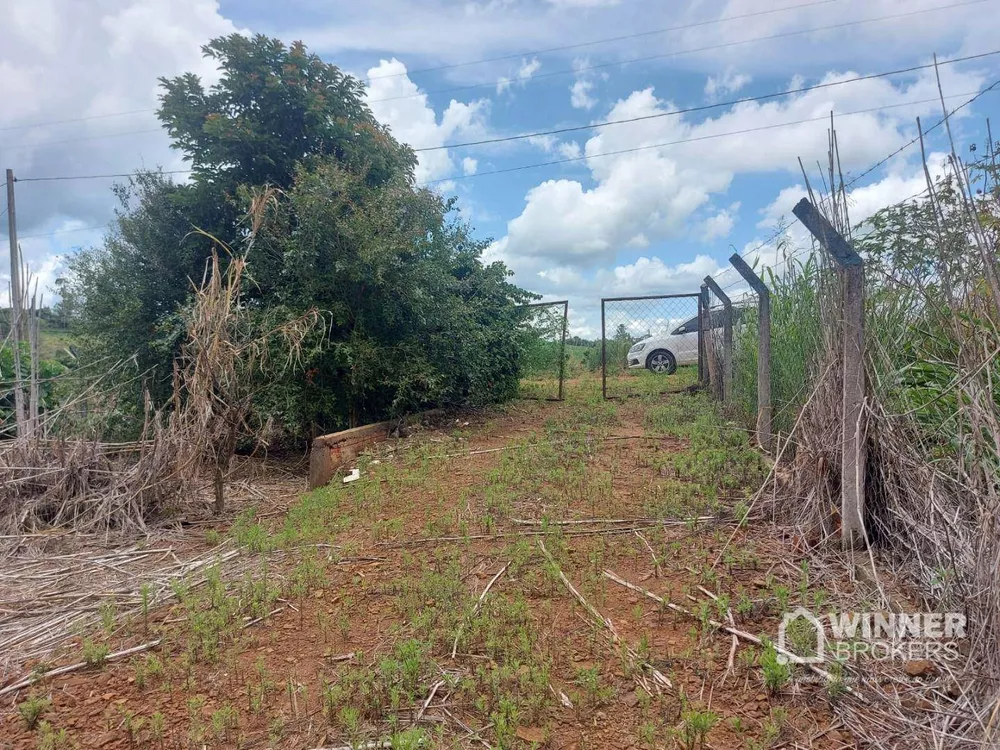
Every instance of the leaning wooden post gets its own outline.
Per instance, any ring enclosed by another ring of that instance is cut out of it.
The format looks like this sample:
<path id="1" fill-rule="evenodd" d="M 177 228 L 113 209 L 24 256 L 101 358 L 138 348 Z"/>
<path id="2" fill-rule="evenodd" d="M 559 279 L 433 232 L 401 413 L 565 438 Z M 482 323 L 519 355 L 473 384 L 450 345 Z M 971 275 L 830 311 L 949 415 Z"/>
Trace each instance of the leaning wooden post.
<path id="1" fill-rule="evenodd" d="M 733 254 L 730 258 L 731 263 L 757 294 L 758 298 L 758 363 L 757 436 L 760 446 L 766 451 L 770 451 L 772 436 L 771 367 L 771 324 L 769 291 L 763 281 L 738 254 Z"/>
<path id="2" fill-rule="evenodd" d="M 733 341 L 733 314 L 731 300 L 711 276 L 706 276 L 704 280 L 705 284 L 722 303 L 724 316 L 723 325 L 723 351 L 722 374 L 722 393 L 723 401 L 727 403 L 731 401 L 732 395 L 732 387 L 733 365 L 732 361 Z"/>
<path id="3" fill-rule="evenodd" d="M 708 289 L 706 285 L 701 285 L 698 300 L 699 327 L 698 332 L 698 357 L 699 381 L 701 385 L 706 387 L 711 385 L 711 372 L 709 364 L 708 337 L 710 333 Z"/>
<path id="4" fill-rule="evenodd" d="M 698 385 L 704 386 L 706 377 L 705 374 L 705 303 L 704 286 L 698 293 Z"/>
<path id="5" fill-rule="evenodd" d="M 718 351 L 714 336 L 715 324 L 713 320 L 710 292 L 708 285 L 704 284 L 701 287 L 702 307 L 703 313 L 699 328 L 704 332 L 702 337 L 704 352 L 704 357 L 707 374 L 707 384 L 712 394 L 719 400 L 723 400 L 723 385 L 718 358 Z"/>
<path id="6" fill-rule="evenodd" d="M 795 215 L 833 259 L 841 272 L 843 287 L 841 316 L 843 323 L 842 371 L 843 375 L 841 491 L 842 497 L 842 546 L 847 549 L 865 546 L 866 536 L 864 527 L 865 495 L 866 446 L 862 418 L 866 389 L 864 370 L 864 267 L 862 259 L 848 242 L 805 197 L 792 209 Z"/>

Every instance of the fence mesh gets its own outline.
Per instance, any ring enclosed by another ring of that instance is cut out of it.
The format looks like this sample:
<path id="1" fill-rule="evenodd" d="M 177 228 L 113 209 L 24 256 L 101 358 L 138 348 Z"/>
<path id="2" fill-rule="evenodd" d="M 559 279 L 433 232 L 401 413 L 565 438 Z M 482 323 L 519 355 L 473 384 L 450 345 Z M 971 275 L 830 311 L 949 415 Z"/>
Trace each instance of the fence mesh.
<path id="1" fill-rule="evenodd" d="M 605 398 L 618 398 L 671 391 L 695 384 L 698 379 L 699 347 L 698 294 L 684 294 L 643 297 L 602 299 L 602 389 Z"/>
<path id="2" fill-rule="evenodd" d="M 744 288 L 727 290 L 732 302 L 734 323 L 733 327 L 732 374 L 732 389 L 728 396 L 727 400 L 740 422 L 751 430 L 756 427 L 757 411 L 757 360 L 759 329 L 757 292 Z M 717 296 L 710 294 L 710 306 L 722 305 Z"/>
<path id="3" fill-rule="evenodd" d="M 566 337 L 568 322 L 568 301 L 529 304 L 522 308 L 521 333 L 524 339 L 525 358 L 519 396 L 526 399 L 549 400 L 563 400 L 566 363 Z"/>
<path id="4" fill-rule="evenodd" d="M 711 392 L 716 399 L 723 400 L 732 393 L 731 380 L 731 371 L 727 372 L 731 360 L 732 342 L 734 331 L 736 314 L 728 297 L 724 300 L 717 296 L 710 288 L 705 287 L 705 305 L 710 323 L 703 336 L 704 350 L 704 373 Z"/>

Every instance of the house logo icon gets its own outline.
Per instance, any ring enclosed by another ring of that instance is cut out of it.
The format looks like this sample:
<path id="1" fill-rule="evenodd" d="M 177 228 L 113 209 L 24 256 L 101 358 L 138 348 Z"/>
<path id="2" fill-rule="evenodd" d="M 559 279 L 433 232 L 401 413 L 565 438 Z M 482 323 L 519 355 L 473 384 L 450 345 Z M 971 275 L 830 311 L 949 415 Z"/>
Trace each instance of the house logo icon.
<path id="1" fill-rule="evenodd" d="M 826 642 L 825 632 L 822 622 L 806 608 L 800 606 L 790 612 L 785 613 L 779 626 L 777 640 L 777 660 L 781 663 L 817 664 L 824 661 L 825 642 Z M 815 654 L 803 656 L 795 654 L 789 646 L 786 635 L 789 625 L 801 620 L 808 624 L 815 632 L 816 641 Z"/>

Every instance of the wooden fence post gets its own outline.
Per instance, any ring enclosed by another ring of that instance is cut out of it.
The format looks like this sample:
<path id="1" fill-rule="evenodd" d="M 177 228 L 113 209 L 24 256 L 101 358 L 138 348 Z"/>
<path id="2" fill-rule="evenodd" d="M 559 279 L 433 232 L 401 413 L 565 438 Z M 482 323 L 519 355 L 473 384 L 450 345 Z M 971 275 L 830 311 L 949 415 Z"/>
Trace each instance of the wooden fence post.
<path id="1" fill-rule="evenodd" d="M 711 276 L 706 276 L 704 280 L 705 284 L 722 303 L 724 312 L 723 329 L 722 396 L 723 401 L 727 403 L 732 400 L 732 387 L 733 365 L 732 359 L 733 349 L 733 313 L 731 300 Z"/>
<path id="2" fill-rule="evenodd" d="M 758 295 L 758 375 L 757 434 L 759 444 L 766 451 L 770 451 L 772 436 L 771 367 L 771 331 L 770 296 L 766 284 L 750 267 L 739 254 L 733 254 L 730 258 L 730 262 Z"/>
<path id="3" fill-rule="evenodd" d="M 818 241 L 838 266 L 843 282 L 841 317 L 843 322 L 842 370 L 843 374 L 841 491 L 842 495 L 842 548 L 852 549 L 864 546 L 866 539 L 864 524 L 865 498 L 866 445 L 862 420 L 866 388 L 864 372 L 864 267 L 862 259 L 850 244 L 808 200 L 804 198 L 793 208 L 793 213 Z"/>
<path id="4" fill-rule="evenodd" d="M 705 336 L 706 325 L 705 322 L 705 287 L 703 286 L 699 292 L 697 299 L 698 327 L 697 352 L 697 371 L 698 383 L 701 387 L 707 385 L 708 378 L 705 357 L 706 353 Z"/>
<path id="5" fill-rule="evenodd" d="M 13 386 L 15 401 L 15 416 L 14 420 L 15 434 L 20 436 L 28 433 L 28 404 L 26 403 L 23 376 L 20 357 L 20 344 L 25 338 L 24 306 L 26 295 L 22 285 L 22 269 L 18 239 L 16 217 L 15 190 L 15 177 L 12 169 L 6 169 L 7 206 L 11 277 L 10 282 L 10 317 L 14 378 Z"/>
<path id="6" fill-rule="evenodd" d="M 702 343 L 706 375 L 706 385 L 710 391 L 717 399 L 722 400 L 723 396 L 723 389 L 714 337 L 714 324 L 712 316 L 711 303 L 709 288 L 706 284 L 701 284 L 700 293 L 702 315 L 699 325 L 700 336 Z"/>

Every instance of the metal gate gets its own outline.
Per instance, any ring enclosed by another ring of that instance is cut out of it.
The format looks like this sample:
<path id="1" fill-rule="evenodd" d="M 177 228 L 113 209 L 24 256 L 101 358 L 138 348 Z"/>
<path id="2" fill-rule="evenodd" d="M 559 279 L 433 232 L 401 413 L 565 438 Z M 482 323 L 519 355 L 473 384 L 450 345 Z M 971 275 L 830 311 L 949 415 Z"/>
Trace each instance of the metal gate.
<path id="1" fill-rule="evenodd" d="M 605 399 L 613 399 L 672 392 L 696 385 L 703 380 L 704 356 L 700 319 L 703 299 L 700 293 L 630 297 L 601 298 L 602 341 L 601 346 L 602 374 L 602 394 Z"/>
<path id="2" fill-rule="evenodd" d="M 563 401 L 566 358 L 566 341 L 568 322 L 568 300 L 528 304 L 522 307 L 521 333 L 524 338 L 524 367 L 518 396 L 526 399 Z"/>

